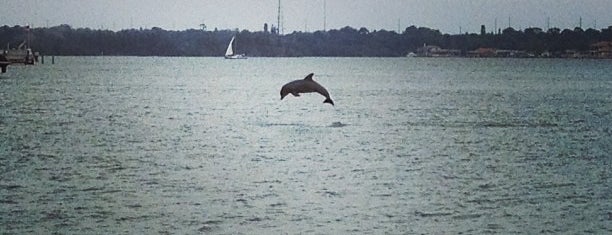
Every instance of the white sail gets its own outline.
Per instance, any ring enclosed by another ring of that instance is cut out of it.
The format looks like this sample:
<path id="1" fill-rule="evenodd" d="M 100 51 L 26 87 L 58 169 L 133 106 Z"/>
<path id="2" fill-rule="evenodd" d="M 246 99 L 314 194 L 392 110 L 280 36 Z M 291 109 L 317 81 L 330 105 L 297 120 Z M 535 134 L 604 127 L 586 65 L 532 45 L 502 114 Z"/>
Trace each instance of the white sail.
<path id="1" fill-rule="evenodd" d="M 233 36 L 228 46 L 225 54 L 225 58 L 228 59 L 246 59 L 247 57 L 243 54 L 235 54 L 233 50 L 233 45 L 235 38 L 235 36 Z"/>
<path id="2" fill-rule="evenodd" d="M 233 46 L 233 41 L 234 43 L 235 36 L 233 36 L 227 48 L 225 55 L 226 57 L 228 56 L 232 56 L 234 54 L 232 46 Z"/>

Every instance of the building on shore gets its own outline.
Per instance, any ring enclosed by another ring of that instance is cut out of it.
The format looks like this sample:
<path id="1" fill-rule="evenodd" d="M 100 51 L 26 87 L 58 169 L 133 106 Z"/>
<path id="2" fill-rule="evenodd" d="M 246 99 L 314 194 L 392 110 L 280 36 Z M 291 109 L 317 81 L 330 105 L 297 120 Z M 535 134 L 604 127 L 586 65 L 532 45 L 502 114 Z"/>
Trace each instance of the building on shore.
<path id="1" fill-rule="evenodd" d="M 483 58 L 490 58 L 494 57 L 499 58 L 564 58 L 587 59 L 612 59 L 612 41 L 601 41 L 590 45 L 590 50 L 575 50 L 553 51 L 555 52 L 546 51 L 539 53 L 531 52 L 520 50 L 513 50 L 482 47 L 473 50 L 465 51 L 454 49 L 447 49 L 434 45 L 424 45 L 416 50 L 416 54 L 413 53 L 408 55 L 408 57 L 416 56 L 421 57 L 460 57 Z"/>
<path id="2" fill-rule="evenodd" d="M 462 55 L 461 50 L 451 49 L 444 49 L 438 46 L 434 45 L 425 45 L 422 47 L 417 49 L 417 51 L 416 55 L 422 57 L 458 57 Z"/>
<path id="3" fill-rule="evenodd" d="M 596 58 L 612 58 L 612 41 L 601 41 L 590 45 L 591 49 L 591 55 Z"/>
<path id="4" fill-rule="evenodd" d="M 496 51 L 498 51 L 494 48 L 477 48 L 477 49 L 470 51 L 467 52 L 467 56 L 470 57 L 496 57 L 497 55 Z"/>

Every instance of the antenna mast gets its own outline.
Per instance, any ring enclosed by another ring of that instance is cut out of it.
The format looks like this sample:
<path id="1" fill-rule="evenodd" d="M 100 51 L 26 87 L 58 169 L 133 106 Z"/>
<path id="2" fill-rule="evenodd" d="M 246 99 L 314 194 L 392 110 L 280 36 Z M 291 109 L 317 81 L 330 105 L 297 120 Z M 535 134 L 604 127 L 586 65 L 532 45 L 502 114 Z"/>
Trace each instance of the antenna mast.
<path id="1" fill-rule="evenodd" d="M 497 26 L 497 18 L 495 18 L 494 25 L 494 29 L 493 34 L 497 34 L 498 31 Z"/>
<path id="2" fill-rule="evenodd" d="M 397 21 L 397 33 L 400 34 L 401 34 L 401 25 L 400 18 L 398 18 Z"/>
<path id="3" fill-rule="evenodd" d="M 278 6 L 277 23 L 277 33 L 280 34 L 281 34 L 281 27 L 280 23 L 281 13 L 281 0 L 278 1 Z"/>
<path id="4" fill-rule="evenodd" d="M 326 0 L 324 0 L 323 8 L 324 12 L 323 12 L 324 14 L 323 19 L 324 23 L 323 21 L 323 27 L 324 25 L 323 31 L 326 31 Z"/>
<path id="5" fill-rule="evenodd" d="M 509 15 L 508 20 L 508 28 L 511 28 L 511 18 Z"/>

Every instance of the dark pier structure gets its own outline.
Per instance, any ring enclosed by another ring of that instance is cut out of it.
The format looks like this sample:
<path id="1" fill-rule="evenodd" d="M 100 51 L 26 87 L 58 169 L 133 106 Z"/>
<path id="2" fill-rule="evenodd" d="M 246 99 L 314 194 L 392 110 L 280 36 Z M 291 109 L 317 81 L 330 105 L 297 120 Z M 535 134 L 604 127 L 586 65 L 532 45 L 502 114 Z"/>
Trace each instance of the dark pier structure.
<path id="1" fill-rule="evenodd" d="M 6 73 L 7 69 L 7 67 L 10 63 L 5 57 L 4 55 L 0 55 L 0 61 L 1 73 Z"/>

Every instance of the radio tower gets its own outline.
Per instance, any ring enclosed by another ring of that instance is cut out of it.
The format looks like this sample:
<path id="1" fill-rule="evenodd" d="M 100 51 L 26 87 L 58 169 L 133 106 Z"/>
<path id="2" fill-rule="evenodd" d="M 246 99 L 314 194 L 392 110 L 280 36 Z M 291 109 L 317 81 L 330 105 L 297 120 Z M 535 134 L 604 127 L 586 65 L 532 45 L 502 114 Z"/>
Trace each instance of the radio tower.
<path id="1" fill-rule="evenodd" d="M 279 0 L 278 3 L 278 7 L 277 24 L 277 33 L 280 34 L 281 34 L 281 28 L 282 28 L 281 24 L 280 20 L 281 22 L 281 0 Z"/>
<path id="2" fill-rule="evenodd" d="M 323 5 L 323 31 L 326 31 L 326 0 L 324 0 Z"/>

